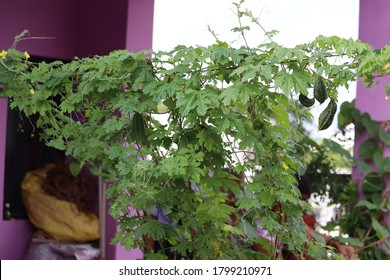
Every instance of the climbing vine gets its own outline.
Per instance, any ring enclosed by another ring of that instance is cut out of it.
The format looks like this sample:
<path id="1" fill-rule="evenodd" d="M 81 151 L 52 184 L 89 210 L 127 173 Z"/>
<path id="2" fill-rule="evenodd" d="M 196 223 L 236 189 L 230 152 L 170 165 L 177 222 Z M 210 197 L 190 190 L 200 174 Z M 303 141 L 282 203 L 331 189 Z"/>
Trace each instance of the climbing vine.
<path id="1" fill-rule="evenodd" d="M 355 127 L 356 133 L 365 137 L 365 139 L 358 149 L 354 165 L 358 171 L 356 176 L 361 177 L 361 184 L 357 185 L 353 181 L 343 186 L 344 191 L 339 194 L 336 202 L 340 203 L 346 212 L 339 221 L 335 221 L 331 226 L 339 225 L 342 231 L 346 233 L 350 236 L 349 242 L 353 242 L 360 247 L 359 251 L 362 259 L 388 259 L 389 255 L 387 253 L 390 248 L 388 241 L 390 237 L 390 232 L 385 220 L 385 214 L 390 211 L 390 205 L 389 192 L 385 190 L 387 180 L 390 169 L 390 159 L 385 155 L 384 150 L 390 143 L 390 134 L 387 122 L 378 122 L 372 119 L 368 113 L 362 113 L 355 107 L 354 102 L 346 102 L 342 104 L 338 120 L 339 125 L 342 131 L 345 131 L 347 126 L 352 123 Z"/>
<path id="2" fill-rule="evenodd" d="M 118 222 L 118 232 L 114 240 L 128 249 L 142 247 L 147 259 L 167 258 L 167 251 L 182 258 L 201 259 L 230 259 L 277 258 L 275 244 L 282 243 L 298 255 L 308 241 L 303 231 L 302 212 L 310 206 L 301 201 L 294 176 L 303 163 L 297 152 L 302 135 L 297 129 L 301 115 L 310 115 L 307 100 L 296 102 L 300 95 L 315 102 L 327 104 L 318 121 L 319 128 L 326 129 L 334 119 L 339 87 L 346 87 L 360 75 L 370 86 L 379 75 L 388 75 L 387 69 L 381 69 L 390 59 L 390 47 L 376 52 L 367 45 L 355 40 L 320 36 L 312 42 L 289 48 L 277 44 L 273 39 L 273 33 L 267 33 L 268 40 L 256 47 L 245 46 L 234 48 L 219 38 L 210 46 L 179 46 L 168 52 L 149 52 L 131 53 L 125 50 L 117 50 L 105 56 L 76 58 L 69 62 L 34 63 L 29 60 L 26 53 L 13 48 L 0 52 L 0 96 L 8 98 L 10 107 L 21 111 L 27 116 L 38 115 L 37 126 L 42 130 L 40 138 L 50 146 L 60 149 L 109 183 L 107 195 L 111 200 L 109 212 Z M 260 229 L 267 229 L 277 242 L 269 245 L 255 233 Z M 239 18 L 248 17 L 258 24 L 249 12 L 242 10 L 242 1 L 235 4 Z M 244 37 L 251 27 L 241 25 L 233 30 Z M 252 251 L 253 243 L 262 243 L 268 253 Z M 245 176 L 245 184 L 237 184 L 237 173 Z M 232 212 L 239 216 L 237 224 L 232 222 Z M 228 203 L 229 192 L 235 198 L 234 204 Z M 374 63 L 366 63 L 369 57 Z M 150 245 L 153 239 L 157 247 Z"/>

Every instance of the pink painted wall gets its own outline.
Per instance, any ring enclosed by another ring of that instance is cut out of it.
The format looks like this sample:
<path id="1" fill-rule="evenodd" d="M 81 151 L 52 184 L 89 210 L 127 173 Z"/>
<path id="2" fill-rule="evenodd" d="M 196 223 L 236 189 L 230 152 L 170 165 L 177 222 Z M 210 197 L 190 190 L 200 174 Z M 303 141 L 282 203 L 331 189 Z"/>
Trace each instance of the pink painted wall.
<path id="1" fill-rule="evenodd" d="M 5 150 L 7 110 L 8 104 L 7 100 L 3 99 L 0 99 L 0 180 L 0 220 L 0 259 L 21 259 L 29 243 L 33 229 L 30 223 L 26 220 L 14 221 L 3 221 L 3 203 L 4 195 L 3 188 L 5 164 Z"/>
<path id="2" fill-rule="evenodd" d="M 125 48 L 131 52 L 135 52 L 152 49 L 153 20 L 154 10 L 154 0 L 129 0 L 128 7 L 127 28 L 126 33 Z M 132 259 L 139 259 L 143 257 L 142 252 L 138 249 L 130 252 L 126 251 L 124 247 L 116 244 L 114 252 L 112 245 L 111 247 L 107 245 L 106 247 L 108 260 L 113 258 L 121 260 Z M 107 216 L 107 224 L 111 225 L 106 227 L 108 239 L 113 237 L 116 231 L 115 222 L 111 217 Z"/>
<path id="3" fill-rule="evenodd" d="M 135 52 L 152 49 L 153 20 L 154 13 L 154 0 L 129 0 L 128 11 L 127 25 L 126 38 L 126 48 L 131 52 Z"/>
<path id="4" fill-rule="evenodd" d="M 371 45 L 375 49 L 380 49 L 386 45 L 390 45 L 390 20 L 389 16 L 390 8 L 390 1 L 386 0 L 360 0 L 360 12 L 359 35 L 359 39 Z M 368 112 L 374 120 L 380 121 L 389 120 L 390 118 L 390 101 L 385 101 L 384 83 L 382 81 L 380 84 L 368 90 L 362 83 L 358 83 L 357 88 L 356 106 L 363 112 Z"/>
<path id="5" fill-rule="evenodd" d="M 9 48 L 13 43 L 15 35 L 19 34 L 25 29 L 29 30 L 31 36 L 55 37 L 55 39 L 39 40 L 30 40 L 21 42 L 17 47 L 21 50 L 26 50 L 34 55 L 48 57 L 69 59 L 75 55 L 76 51 L 76 42 L 74 34 L 77 28 L 77 12 L 76 7 L 78 0 L 59 0 L 55 1 L 49 0 L 38 0 L 34 1 L 24 0 L 2 0 L 0 12 L 0 26 L 2 27 L 0 33 L 0 48 L 5 49 Z"/>
<path id="6" fill-rule="evenodd" d="M 390 19 L 389 15 L 390 9 L 390 1 L 386 0 L 360 0 L 360 12 L 359 35 L 359 39 L 372 45 L 374 49 L 378 49 L 390 44 Z M 390 101 L 385 100 L 384 80 L 379 84 L 368 90 L 362 83 L 358 83 L 357 88 L 356 107 L 363 112 L 369 113 L 373 119 L 379 122 L 390 120 Z M 356 136 L 354 151 L 355 155 L 357 155 L 357 151 L 360 146 L 368 137 L 366 133 Z M 357 180 L 359 189 L 361 189 L 361 183 L 362 175 L 356 168 L 353 172 L 353 178 Z M 390 156 L 390 147 L 385 147 L 384 156 Z M 389 229 L 390 227 L 390 213 L 387 212 L 386 219 Z M 390 191 L 390 184 L 388 181 L 385 192 Z M 389 78 L 386 82 L 390 82 Z"/>
<path id="7" fill-rule="evenodd" d="M 107 5 L 105 0 L 85 0 L 81 1 L 75 0 L 37 0 L 33 1 L 25 0 L 3 0 L 0 12 L 0 25 L 8 27 L 1 30 L 0 47 L 5 49 L 11 46 L 14 40 L 15 35 L 19 34 L 25 29 L 29 30 L 31 36 L 42 37 L 53 37 L 55 38 L 44 40 L 31 40 L 20 42 L 17 49 L 26 50 L 33 55 L 59 59 L 70 59 L 76 56 L 83 57 L 93 55 L 104 55 L 115 49 L 123 49 L 126 45 L 126 38 L 128 11 L 129 3 L 135 2 L 132 0 L 116 0 L 114 5 Z M 143 20 L 141 18 L 138 24 L 142 24 Z"/>
<path id="8" fill-rule="evenodd" d="M 132 0 L 115 0 L 109 5 L 106 4 L 107 1 L 83 0 L 78 2 L 78 12 L 79 14 L 77 28 L 77 56 L 84 57 L 95 55 L 105 55 L 114 50 L 119 49 L 124 49 L 125 47 L 128 12 L 128 5 L 134 1 Z"/>
<path id="9" fill-rule="evenodd" d="M 19 34 L 25 29 L 29 29 L 31 36 L 36 36 L 55 37 L 55 39 L 39 40 L 31 40 L 20 42 L 18 46 L 19 50 L 26 50 L 33 55 L 68 59 L 75 55 L 76 47 L 76 42 L 73 38 L 74 30 L 76 30 L 76 22 L 69 20 L 76 17 L 75 0 L 61 0 L 57 1 L 45 0 L 32 1 L 26 0 L 3 0 L 0 12 L 0 49 L 8 49 L 13 44 L 15 36 Z M 0 103 L 0 209 L 0 259 L 22 259 L 29 243 L 33 229 L 32 225 L 27 220 L 7 221 L 2 220 L 3 215 L 4 185 L 4 172 L 6 136 L 6 120 L 8 109 L 7 101 L 3 99 Z"/>
<path id="10" fill-rule="evenodd" d="M 16 35 L 21 33 L 25 29 L 29 29 L 30 35 L 38 37 L 42 36 L 55 38 L 44 40 L 31 40 L 20 42 L 18 46 L 19 50 L 27 51 L 32 55 L 50 58 L 63 59 L 71 59 L 76 56 L 82 57 L 96 54 L 103 55 L 115 49 L 127 49 L 131 51 L 138 51 L 152 48 L 153 16 L 154 0 L 115 0 L 115 5 L 104 0 L 33 0 L 2 0 L 0 12 L 0 50 L 9 48 L 12 44 Z M 0 219 L 0 259 L 22 259 L 29 243 L 33 229 L 29 222 L 25 220 L 13 221 L 4 221 Z M 8 105 L 6 100 L 0 99 L 0 205 L 3 205 L 5 149 L 6 141 L 6 121 Z M 141 251 L 137 250 L 130 252 L 125 251 L 123 247 L 109 245 L 110 237 L 106 241 L 107 259 L 134 259 L 142 257 Z M 107 217 L 107 235 L 112 238 L 116 232 L 115 223 L 111 217 Z M 0 206 L 0 217 L 2 217 L 3 208 Z"/>

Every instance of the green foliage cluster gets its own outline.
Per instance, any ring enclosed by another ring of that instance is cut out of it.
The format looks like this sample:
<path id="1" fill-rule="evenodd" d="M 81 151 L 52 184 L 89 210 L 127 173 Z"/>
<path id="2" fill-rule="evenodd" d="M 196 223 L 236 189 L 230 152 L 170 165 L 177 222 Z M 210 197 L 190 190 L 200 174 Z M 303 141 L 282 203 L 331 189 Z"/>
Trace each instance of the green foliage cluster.
<path id="1" fill-rule="evenodd" d="M 272 40 L 272 34 L 267 33 L 270 39 L 256 47 L 243 46 L 236 49 L 219 39 L 211 46 L 179 46 L 168 52 L 151 52 L 131 53 L 119 49 L 105 56 L 76 59 L 69 62 L 31 63 L 22 52 L 11 49 L 0 58 L 0 96 L 7 97 L 11 108 L 16 108 L 28 116 L 37 115 L 42 140 L 52 147 L 60 149 L 109 183 L 107 194 L 111 201 L 109 212 L 118 222 L 118 232 L 114 240 L 128 248 L 143 247 L 147 258 L 166 258 L 166 254 L 149 247 L 150 238 L 183 258 L 204 259 L 231 259 L 276 258 L 271 246 L 267 255 L 251 250 L 252 243 L 265 243 L 255 233 L 255 229 L 261 227 L 298 254 L 308 241 L 304 233 L 301 213 L 310 206 L 301 201 L 294 176 L 302 164 L 298 151 L 302 137 L 298 129 L 300 116 L 309 114 L 306 108 L 295 102 L 299 94 L 310 96 L 318 77 L 322 77 L 327 93 L 324 102 L 337 102 L 337 91 L 340 86 L 346 87 L 360 75 L 371 84 L 374 73 L 384 73 L 379 63 L 363 67 L 367 58 L 380 58 L 390 62 L 389 47 L 379 54 L 362 42 L 334 37 L 319 36 L 313 42 L 290 48 L 283 47 Z M 227 193 L 221 189 L 230 189 L 237 199 L 234 207 L 226 203 Z M 167 220 L 164 224 L 150 215 L 156 208 L 162 212 Z M 242 1 L 236 4 L 239 17 L 251 17 L 250 13 L 241 11 Z M 233 174 L 246 175 L 245 183 L 239 187 Z M 250 27 L 240 26 L 233 31 L 243 35 Z M 240 216 L 238 225 L 231 222 L 232 211 Z M 168 118 L 166 122 L 161 120 L 162 115 Z"/>
<path id="2" fill-rule="evenodd" d="M 338 135 L 339 141 L 345 141 L 345 137 L 351 129 L 351 123 L 356 133 L 365 139 L 357 151 L 357 155 L 353 158 L 350 152 L 346 150 L 338 143 L 330 139 L 326 139 L 318 143 L 307 137 L 303 139 L 302 146 L 305 153 L 301 156 L 305 164 L 305 168 L 303 172 L 310 181 L 314 196 L 326 197 L 330 199 L 329 204 L 334 206 L 339 210 L 336 218 L 323 227 L 329 231 L 339 231 L 346 237 L 339 237 L 340 241 L 348 243 L 356 247 L 361 259 L 389 259 L 388 253 L 390 233 L 386 224 L 385 215 L 390 209 L 389 193 L 384 191 L 389 171 L 389 158 L 384 155 L 384 148 L 390 144 L 387 138 L 388 132 L 388 126 L 387 122 L 378 123 L 370 118 L 369 114 L 360 112 L 355 106 L 355 102 L 343 102 L 338 117 L 338 125 L 342 135 Z M 355 167 L 355 178 L 360 178 L 358 186 L 349 173 L 344 170 L 350 170 Z"/>
<path id="3" fill-rule="evenodd" d="M 301 173 L 306 175 L 307 178 L 310 182 L 311 190 L 314 196 L 318 196 L 322 198 L 328 196 L 332 199 L 332 203 L 335 204 L 339 203 L 339 195 L 343 194 L 350 178 L 349 170 L 351 171 L 353 159 L 350 152 L 348 151 L 336 141 L 329 139 L 323 139 L 319 143 L 307 137 L 302 143 L 304 152 L 301 157 L 305 166 Z"/>
<path id="4" fill-rule="evenodd" d="M 341 230 L 350 236 L 349 241 L 360 247 L 360 255 L 362 259 L 388 259 L 389 255 L 386 250 L 390 250 L 390 245 L 388 241 L 390 237 L 390 232 L 386 224 L 385 217 L 385 213 L 390 212 L 390 205 L 389 192 L 385 193 L 385 188 L 388 176 L 390 172 L 390 159 L 384 153 L 384 148 L 390 145 L 390 136 L 389 127 L 387 122 L 378 122 L 372 119 L 368 113 L 362 113 L 355 107 L 354 102 L 346 102 L 341 105 L 341 109 L 338 118 L 339 127 L 344 131 L 349 124 L 354 123 L 357 135 L 363 135 L 365 139 L 358 149 L 356 158 L 353 164 L 358 171 L 359 176 L 362 177 L 362 182 L 359 188 L 352 182 L 344 185 L 345 191 L 338 195 L 336 202 L 338 202 L 343 206 L 345 213 L 337 223 L 333 223 L 328 226 L 340 226 Z M 379 243 L 383 244 L 380 246 L 373 246 Z"/>

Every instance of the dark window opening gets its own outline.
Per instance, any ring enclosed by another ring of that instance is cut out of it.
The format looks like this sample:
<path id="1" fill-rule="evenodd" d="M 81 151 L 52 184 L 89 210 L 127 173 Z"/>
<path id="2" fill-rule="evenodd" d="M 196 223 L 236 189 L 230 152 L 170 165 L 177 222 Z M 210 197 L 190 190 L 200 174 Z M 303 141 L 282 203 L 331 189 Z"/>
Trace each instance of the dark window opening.
<path id="1" fill-rule="evenodd" d="M 24 178 L 25 174 L 29 171 L 42 167 L 48 163 L 54 163 L 65 160 L 64 152 L 46 146 L 44 142 L 39 140 L 39 131 L 36 127 L 36 118 L 32 117 L 28 118 L 19 111 L 8 109 L 7 118 L 6 141 L 5 169 L 4 184 L 4 192 L 3 219 L 10 220 L 9 211 L 12 219 L 27 219 L 27 213 L 21 195 L 21 184 Z M 35 62 L 44 61 L 51 62 L 53 60 L 34 57 L 30 59 Z"/>
<path id="2" fill-rule="evenodd" d="M 7 202 L 9 206 L 11 214 L 11 219 L 26 219 L 27 215 L 26 210 L 21 197 L 21 184 L 24 178 L 25 174 L 29 171 L 42 167 L 48 163 L 55 163 L 64 160 L 64 152 L 46 146 L 44 142 L 39 141 L 39 134 L 35 126 L 35 120 L 27 118 L 17 111 L 9 109 L 7 117 L 6 153 L 5 166 L 4 197 L 4 209 Z M 3 217 L 5 220 L 9 217 Z"/>

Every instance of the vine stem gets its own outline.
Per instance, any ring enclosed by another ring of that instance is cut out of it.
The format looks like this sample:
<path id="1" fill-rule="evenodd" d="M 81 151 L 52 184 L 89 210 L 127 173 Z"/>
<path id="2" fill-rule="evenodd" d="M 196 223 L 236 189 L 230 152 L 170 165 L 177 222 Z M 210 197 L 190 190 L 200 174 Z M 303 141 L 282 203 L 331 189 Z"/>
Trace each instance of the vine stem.
<path id="1" fill-rule="evenodd" d="M 372 223 L 364 236 L 361 241 L 361 242 L 365 242 L 368 239 L 369 235 L 371 232 L 373 228 Z M 390 192 L 389 192 L 387 193 L 386 193 L 382 200 L 381 205 L 379 206 L 384 207 L 385 204 L 387 200 L 390 195 Z M 383 213 L 378 213 L 380 214 L 376 215 L 375 219 L 377 220 L 380 216 Z"/>
<path id="2" fill-rule="evenodd" d="M 237 4 L 237 14 L 236 14 L 238 18 L 239 24 L 241 31 L 240 33 L 244 41 L 246 46 L 249 49 L 250 48 L 245 36 L 245 34 L 242 28 L 243 28 L 241 19 L 241 15 L 240 15 L 241 13 L 240 8 Z"/>
<path id="3" fill-rule="evenodd" d="M 12 69 L 5 64 L 2 59 L 0 59 L 0 63 L 10 72 L 18 74 L 22 74 L 21 75 L 26 77 L 27 75 L 25 73 L 18 71 Z"/>
<path id="4" fill-rule="evenodd" d="M 378 244 L 384 241 L 389 238 L 390 238 L 390 234 L 386 235 L 388 236 L 385 236 L 378 240 L 363 247 L 356 249 L 355 252 L 358 253 L 365 250 Z"/>
<path id="5" fill-rule="evenodd" d="M 35 37 L 29 36 L 29 30 L 25 29 L 19 35 L 15 36 L 15 39 L 12 46 L 11 47 L 12 49 L 16 49 L 17 44 L 21 41 L 26 40 L 42 40 L 51 39 L 55 39 L 55 37 Z"/>

